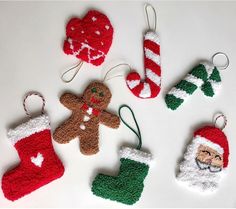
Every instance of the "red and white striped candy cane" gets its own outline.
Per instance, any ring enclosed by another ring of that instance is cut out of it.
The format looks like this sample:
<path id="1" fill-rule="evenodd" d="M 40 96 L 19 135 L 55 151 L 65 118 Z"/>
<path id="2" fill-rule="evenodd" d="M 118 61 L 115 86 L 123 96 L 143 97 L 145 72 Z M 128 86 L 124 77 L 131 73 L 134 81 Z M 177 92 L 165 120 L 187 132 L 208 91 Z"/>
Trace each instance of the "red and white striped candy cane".
<path id="1" fill-rule="evenodd" d="M 131 72 L 127 75 L 126 80 L 127 85 L 128 87 L 134 95 L 140 98 L 146 99 L 149 98 L 154 98 L 159 94 L 161 86 L 161 73 L 160 52 L 160 40 L 156 32 L 151 30 L 146 33 L 144 37 L 144 59 L 145 75 L 145 79 L 141 80 L 141 76 L 136 72 Z M 154 8 L 150 5 L 145 6 L 147 16 L 149 29 L 150 29 L 149 21 L 148 17 L 147 8 L 149 6 L 153 9 L 155 16 L 155 30 L 156 28 L 156 14 Z"/>

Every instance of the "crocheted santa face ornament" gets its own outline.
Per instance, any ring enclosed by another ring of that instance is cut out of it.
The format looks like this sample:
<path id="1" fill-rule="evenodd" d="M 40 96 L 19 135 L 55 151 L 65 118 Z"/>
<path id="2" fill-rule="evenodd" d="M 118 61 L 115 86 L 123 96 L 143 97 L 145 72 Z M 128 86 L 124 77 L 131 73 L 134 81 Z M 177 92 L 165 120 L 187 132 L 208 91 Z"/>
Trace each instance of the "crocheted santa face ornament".
<path id="1" fill-rule="evenodd" d="M 66 39 L 64 42 L 64 46 L 63 48 L 65 53 L 76 56 L 79 59 L 88 63 L 90 63 L 96 66 L 100 65 L 103 63 L 112 43 L 113 35 L 113 28 L 107 16 L 98 11 L 90 10 L 82 19 L 78 18 L 72 18 L 68 23 L 66 27 Z"/>
<path id="2" fill-rule="evenodd" d="M 95 81 L 89 84 L 85 90 L 82 96 L 77 96 L 70 93 L 66 93 L 61 96 L 60 101 L 63 105 L 72 111 L 70 118 L 63 123 L 55 130 L 54 135 L 54 140 L 60 143 L 67 143 L 73 139 L 79 137 L 80 143 L 80 149 L 83 154 L 88 155 L 96 154 L 99 150 L 99 125 L 100 123 L 107 126 L 111 128 L 118 128 L 120 123 L 119 117 L 107 111 L 106 110 L 112 96 L 110 91 L 108 87 L 103 83 Z"/>
<path id="3" fill-rule="evenodd" d="M 152 161 L 152 155 L 149 153 L 140 150 L 142 145 L 141 134 L 132 110 L 126 105 L 120 106 L 119 113 L 122 121 L 138 136 L 139 140 L 139 144 L 137 149 L 129 147 L 122 147 L 120 151 L 120 164 L 121 162 L 119 173 L 115 176 L 106 175 L 101 173 L 96 176 L 92 184 L 92 191 L 94 195 L 107 199 L 120 202 L 125 204 L 132 205 L 137 202 L 140 198 L 144 187 L 144 181 L 149 171 L 149 168 Z M 120 110 L 124 107 L 129 108 L 134 118 L 138 130 L 137 132 L 128 125 L 122 118 L 120 114 Z"/>
<path id="4" fill-rule="evenodd" d="M 47 184 L 56 179 L 61 177 L 64 172 L 64 167 L 54 150 L 52 144 L 51 134 L 51 130 L 49 118 L 46 114 L 42 114 L 42 115 L 31 119 L 13 129 L 9 129 L 8 136 L 16 149 L 18 153 L 20 159 L 20 163 L 14 168 L 8 171 L 3 175 L 2 180 L 2 189 L 4 194 L 6 198 L 12 201 L 16 200 Z M 42 95 L 36 94 L 40 96 Z"/>
<path id="5" fill-rule="evenodd" d="M 227 138 L 221 129 L 213 126 L 206 126 L 201 128 L 194 132 L 194 137 L 190 145 L 188 145 L 186 153 L 184 155 L 184 160 L 181 162 L 179 174 L 177 176 L 178 180 L 186 185 L 191 189 L 196 190 L 202 192 L 210 192 L 214 191 L 218 188 L 221 178 L 226 170 L 228 166 L 229 149 L 228 142 Z"/>
<path id="6" fill-rule="evenodd" d="M 144 36 L 144 45 L 143 43 L 144 51 L 144 59 L 145 75 L 145 79 L 142 80 L 140 75 L 136 72 L 131 72 L 127 75 L 126 80 L 127 85 L 130 90 L 135 96 L 143 99 L 154 98 L 159 94 L 161 86 L 161 73 L 160 52 L 160 40 L 155 30 L 150 30 Z M 154 8 L 150 5 L 146 5 L 145 9 L 147 10 L 148 6 L 152 8 L 154 12 L 154 14 L 156 14 Z M 155 28 L 156 30 L 156 15 L 155 17 Z M 148 26 L 149 24 L 149 19 L 148 21 Z M 150 29 L 150 25 L 149 28 Z"/>

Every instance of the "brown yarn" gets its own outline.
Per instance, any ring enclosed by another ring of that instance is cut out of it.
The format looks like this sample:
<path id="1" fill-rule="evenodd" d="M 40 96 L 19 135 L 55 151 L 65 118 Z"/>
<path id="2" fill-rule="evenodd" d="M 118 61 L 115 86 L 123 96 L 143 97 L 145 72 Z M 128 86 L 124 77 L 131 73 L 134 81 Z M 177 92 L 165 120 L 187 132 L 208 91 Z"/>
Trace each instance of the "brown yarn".
<path id="1" fill-rule="evenodd" d="M 61 96 L 60 101 L 63 105 L 72 111 L 70 118 L 60 125 L 55 131 L 53 135 L 55 140 L 59 143 L 66 143 L 70 142 L 73 138 L 79 137 L 80 141 L 80 149 L 82 154 L 89 155 L 96 154 L 99 150 L 99 134 L 98 130 L 99 126 L 99 122 L 111 128 L 118 128 L 120 123 L 119 117 L 105 110 L 110 102 L 112 96 L 110 91 L 108 87 L 103 83 L 95 81 L 95 82 L 90 83 L 83 93 L 82 98 L 70 93 L 66 93 Z M 88 111 L 89 106 L 94 111 Z"/>

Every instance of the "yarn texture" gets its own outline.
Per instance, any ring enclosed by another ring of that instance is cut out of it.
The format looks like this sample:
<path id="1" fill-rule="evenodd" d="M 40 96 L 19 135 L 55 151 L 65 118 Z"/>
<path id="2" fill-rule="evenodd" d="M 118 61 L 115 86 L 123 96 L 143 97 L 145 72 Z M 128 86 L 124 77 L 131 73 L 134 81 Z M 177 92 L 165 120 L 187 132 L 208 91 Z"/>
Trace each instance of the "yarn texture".
<path id="1" fill-rule="evenodd" d="M 221 85 L 221 80 L 219 72 L 217 68 L 211 64 L 207 63 L 203 63 L 193 68 L 193 69 L 189 74 L 188 72 L 187 76 L 171 89 L 167 94 L 165 98 L 165 101 L 167 105 L 167 107 L 171 109 L 171 110 L 175 110 L 181 106 L 184 102 L 186 100 L 200 87 L 203 92 L 205 96 L 211 97 L 215 96 L 219 89 Z"/>
<path id="2" fill-rule="evenodd" d="M 223 131 L 218 128 L 211 126 L 206 126 L 201 128 L 194 132 L 194 137 L 192 141 L 188 146 L 182 162 L 180 163 L 179 172 L 177 175 L 177 180 L 188 188 L 192 190 L 200 192 L 204 194 L 209 193 L 216 191 L 219 186 L 219 182 L 226 172 L 227 167 L 228 167 L 229 147 L 227 138 Z"/>
<path id="3" fill-rule="evenodd" d="M 203 92 L 205 96 L 212 97 L 216 95 L 219 91 L 221 86 L 221 79 L 219 71 L 216 67 L 213 70 L 213 71 L 208 80 L 202 85 L 201 89 Z"/>
<path id="4" fill-rule="evenodd" d="M 92 64 L 96 66 L 100 65 L 103 63 L 112 43 L 113 37 L 113 28 L 107 16 L 100 12 L 99 11 L 91 10 L 81 19 L 77 18 L 72 18 L 68 23 L 66 27 L 66 40 L 64 41 L 64 45 L 63 49 L 66 54 L 75 56 L 79 59 Z"/>
<path id="5" fill-rule="evenodd" d="M 62 163 L 56 154 L 53 148 L 52 144 L 49 119 L 47 115 L 43 115 L 38 117 L 31 119 L 29 121 L 18 126 L 14 129 L 9 130 L 8 136 L 17 150 L 20 159 L 20 163 L 13 169 L 8 171 L 3 175 L 2 180 L 2 189 L 5 197 L 12 201 L 16 200 L 49 183 L 54 180 L 61 177 L 64 173 L 64 167 Z"/>
<path id="6" fill-rule="evenodd" d="M 157 34 L 153 31 L 149 31 L 145 34 L 144 39 L 144 60 L 145 74 L 145 78 L 142 82 L 141 77 L 138 72 L 132 72 L 128 74 L 126 78 L 126 82 L 128 87 L 134 95 L 140 98 L 146 99 L 150 98 L 154 98 L 159 94 L 161 86 L 161 71 L 160 50 L 160 40 Z"/>
<path id="7" fill-rule="evenodd" d="M 118 128 L 120 123 L 119 117 L 105 110 L 110 102 L 112 94 L 107 86 L 103 83 L 95 81 L 89 84 L 85 90 L 82 96 L 77 96 L 71 93 L 66 93 L 61 96 L 60 101 L 67 108 L 72 111 L 70 118 L 68 119 L 57 128 L 56 129 L 53 135 L 55 140 L 59 143 L 67 143 L 76 138 L 79 137 L 80 143 L 80 149 L 82 154 L 89 155 L 96 154 L 99 150 L 99 125 L 100 123 L 107 126 L 111 128 Z"/>
<path id="8" fill-rule="evenodd" d="M 150 164 L 152 162 L 152 158 L 151 154 L 135 149 L 127 147 L 123 147 L 120 152 L 120 160 L 121 164 L 120 166 L 120 170 L 117 176 L 111 176 L 103 174 L 98 174 L 95 178 L 92 184 L 92 191 L 94 195 L 107 199 L 120 202 L 128 205 L 132 205 L 138 201 L 141 196 L 144 186 L 144 181 L 148 173 Z"/>

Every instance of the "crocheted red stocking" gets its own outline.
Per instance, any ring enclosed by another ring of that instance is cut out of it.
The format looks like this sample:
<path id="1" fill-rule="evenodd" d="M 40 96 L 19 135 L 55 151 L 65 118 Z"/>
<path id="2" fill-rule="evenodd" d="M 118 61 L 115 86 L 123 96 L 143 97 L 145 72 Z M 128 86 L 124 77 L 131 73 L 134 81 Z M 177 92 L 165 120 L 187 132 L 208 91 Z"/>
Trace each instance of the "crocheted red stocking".
<path id="1" fill-rule="evenodd" d="M 11 140 L 15 147 L 18 152 L 21 161 L 15 168 L 5 173 L 2 179 L 2 189 L 4 194 L 7 199 L 14 201 L 50 182 L 62 176 L 64 172 L 64 168 L 61 162 L 55 153 L 53 148 L 52 143 L 49 120 L 48 116 L 44 115 L 31 119 L 27 122 L 20 125 L 13 129 L 8 132 L 8 136 Z"/>

